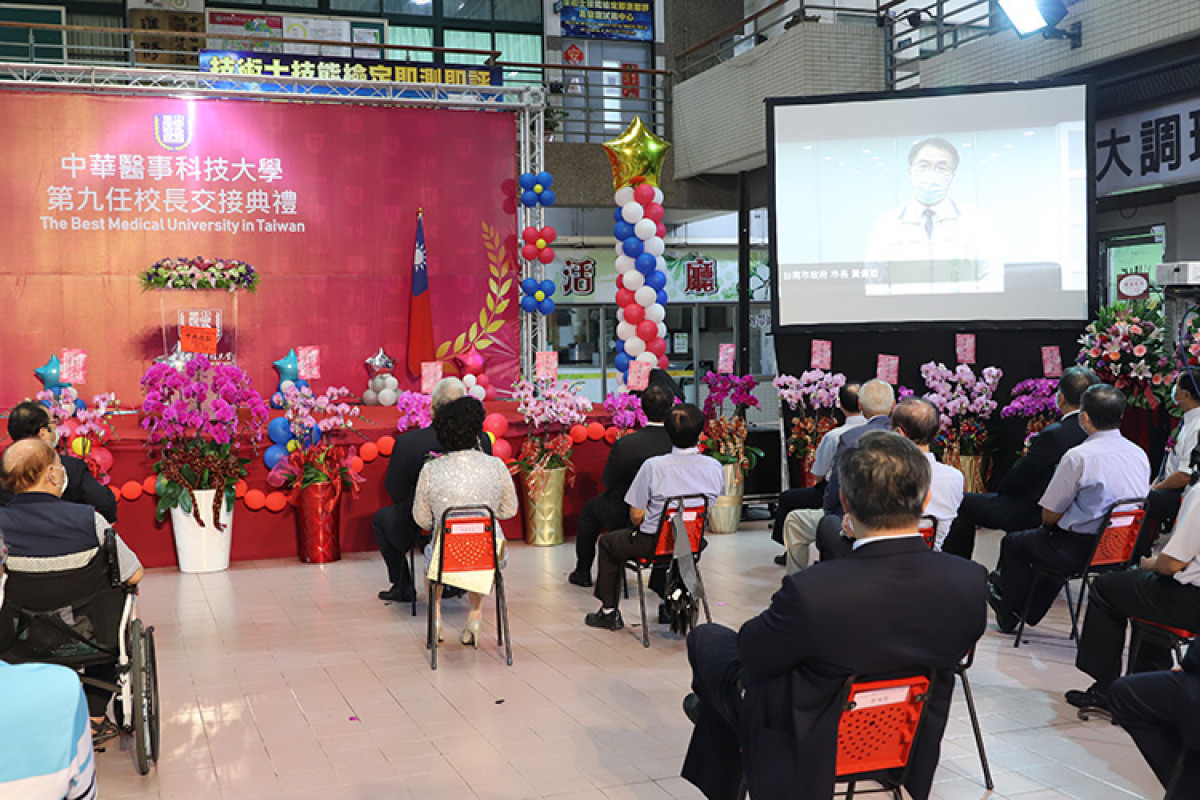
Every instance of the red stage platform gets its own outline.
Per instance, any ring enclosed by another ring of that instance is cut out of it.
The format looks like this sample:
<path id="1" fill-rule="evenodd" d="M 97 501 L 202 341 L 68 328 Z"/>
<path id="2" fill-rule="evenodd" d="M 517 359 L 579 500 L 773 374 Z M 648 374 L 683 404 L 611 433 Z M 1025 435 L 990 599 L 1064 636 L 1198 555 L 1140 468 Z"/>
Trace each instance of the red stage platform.
<path id="1" fill-rule="evenodd" d="M 297 529 L 293 507 L 289 506 L 282 511 L 250 510 L 240 499 L 235 506 L 231 557 L 233 561 L 297 556 Z M 117 530 L 147 567 L 176 566 L 176 557 L 169 518 L 158 524 L 154 519 L 155 497 L 146 494 L 134 501 L 119 500 Z M 373 512 L 391 502 L 382 485 L 389 458 L 382 455 L 364 467 L 365 483 L 360 485 L 359 497 L 343 497 L 341 544 L 343 553 L 378 549 L 370 528 Z M 115 490 L 129 480 L 141 481 L 152 474 L 152 463 L 145 449 L 145 438 L 133 414 L 116 418 L 116 435 L 107 445 L 114 455 L 110 487 Z M 575 486 L 567 489 L 564 503 L 566 533 L 573 533 L 581 506 L 600 490 L 600 478 L 610 447 L 603 439 L 575 445 L 573 460 L 576 471 Z M 364 406 L 362 412 L 369 421 L 362 421 L 356 429 L 365 439 L 353 434 L 352 442 L 375 441 L 384 435 L 400 435 L 396 429 L 397 409 Z M 505 437 L 517 454 L 526 429 L 514 403 L 488 402 L 487 411 L 504 413 L 511 425 Z M 253 456 L 246 481 L 250 488 L 273 491 L 265 479 L 267 473 L 260 455 Z M 518 483 L 521 510 L 517 517 L 502 523 L 507 539 L 524 538 L 524 499 Z M 611 419 L 603 414 L 592 418 L 607 425 Z"/>

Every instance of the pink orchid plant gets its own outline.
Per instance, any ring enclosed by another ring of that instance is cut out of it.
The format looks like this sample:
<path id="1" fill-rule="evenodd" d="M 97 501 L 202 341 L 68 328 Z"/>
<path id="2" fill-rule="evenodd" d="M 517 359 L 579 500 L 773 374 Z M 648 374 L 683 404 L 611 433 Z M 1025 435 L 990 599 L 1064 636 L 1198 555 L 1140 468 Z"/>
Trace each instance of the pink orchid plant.
<path id="1" fill-rule="evenodd" d="M 941 426 L 933 447 L 951 455 L 946 461 L 952 461 L 954 455 L 980 456 L 989 439 L 985 424 L 999 405 L 992 399 L 1003 373 L 997 367 L 985 367 L 978 377 L 968 364 L 959 364 L 953 371 L 940 362 L 931 362 L 921 365 L 921 374 L 929 391 L 923 396 L 938 409 Z"/>
<path id="2" fill-rule="evenodd" d="M 80 398 L 74 387 L 67 387 L 57 392 L 46 390 L 37 393 L 36 400 L 45 405 L 53 420 L 59 439 L 58 448 L 62 453 L 82 457 L 93 475 L 102 485 L 108 485 L 111 479 L 107 472 L 113 464 L 112 454 L 103 446 L 114 433 L 110 420 L 119 410 L 120 405 L 114 393 L 103 393 L 94 396 L 90 407 Z"/>
<path id="3" fill-rule="evenodd" d="M 624 391 L 611 393 L 604 399 L 604 408 L 612 417 L 613 424 L 621 434 L 628 433 L 645 426 L 648 420 L 642 408 L 640 396 Z"/>
<path id="4" fill-rule="evenodd" d="M 550 379 L 539 379 L 532 381 L 521 379 L 513 385 L 512 396 L 518 403 L 518 411 L 522 413 L 529 430 L 517 458 L 510 468 L 515 474 L 518 469 L 526 473 L 526 484 L 532 498 L 536 499 L 545 487 L 548 470 L 567 468 L 567 485 L 573 485 L 574 469 L 570 458 L 573 449 L 568 431 L 572 426 L 583 424 L 592 408 L 592 403 L 580 393 L 580 384 Z"/>
<path id="5" fill-rule="evenodd" d="M 432 398 L 428 395 L 412 391 L 402 391 L 398 396 L 396 405 L 398 409 L 397 429 L 402 432 L 418 428 L 428 427 L 432 422 Z"/>

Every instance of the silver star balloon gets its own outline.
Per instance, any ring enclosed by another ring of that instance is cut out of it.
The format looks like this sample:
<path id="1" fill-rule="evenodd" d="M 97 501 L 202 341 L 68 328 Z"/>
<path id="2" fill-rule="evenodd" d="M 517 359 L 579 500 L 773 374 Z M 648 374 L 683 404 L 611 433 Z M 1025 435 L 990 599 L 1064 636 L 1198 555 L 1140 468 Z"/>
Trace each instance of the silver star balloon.
<path id="1" fill-rule="evenodd" d="M 395 365 L 394 359 L 387 355 L 381 346 L 377 353 L 364 360 L 365 367 L 369 377 L 373 377 L 383 371 L 391 371 Z"/>

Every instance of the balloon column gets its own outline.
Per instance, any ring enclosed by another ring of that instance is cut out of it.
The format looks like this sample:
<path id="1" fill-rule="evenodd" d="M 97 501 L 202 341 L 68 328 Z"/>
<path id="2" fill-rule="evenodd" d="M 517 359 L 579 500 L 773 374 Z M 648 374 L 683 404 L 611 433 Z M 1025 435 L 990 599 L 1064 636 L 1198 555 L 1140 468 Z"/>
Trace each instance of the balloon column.
<path id="1" fill-rule="evenodd" d="M 621 136 L 604 144 L 612 167 L 615 193 L 614 236 L 617 240 L 616 251 L 618 321 L 614 365 L 626 378 L 631 361 L 640 360 L 666 369 L 668 365 L 666 340 L 665 309 L 667 301 L 664 249 L 663 194 L 658 185 L 663 160 L 670 145 L 651 131 L 636 117 Z"/>
<path id="2" fill-rule="evenodd" d="M 285 407 L 283 392 L 290 387 L 302 388 L 308 386 L 308 381 L 299 378 L 299 368 L 298 359 L 294 349 L 290 349 L 286 356 L 272 363 L 278 371 L 281 378 L 271 398 L 270 404 L 272 408 L 280 409 Z"/>
<path id="3" fill-rule="evenodd" d="M 520 307 L 524 313 L 521 318 L 522 344 L 522 373 L 528 377 L 532 371 L 534 353 L 545 348 L 547 341 L 545 316 L 554 313 L 556 304 L 552 297 L 556 283 L 546 277 L 546 267 L 556 259 L 551 244 L 557 239 L 554 227 L 545 225 L 545 208 L 554 204 L 557 197 L 552 189 L 553 177 L 546 171 L 534 172 L 530 170 L 519 175 L 520 224 L 524 226 L 521 233 L 520 254 L 523 260 Z M 526 153 L 522 160 L 525 165 L 541 163 L 540 153 Z"/>
<path id="4" fill-rule="evenodd" d="M 399 383 L 392 373 L 396 362 L 384 352 L 384 348 L 380 347 L 377 353 L 364 360 L 364 364 L 368 377 L 368 384 L 362 395 L 364 405 L 372 405 L 391 406 L 396 404 L 399 394 Z"/>

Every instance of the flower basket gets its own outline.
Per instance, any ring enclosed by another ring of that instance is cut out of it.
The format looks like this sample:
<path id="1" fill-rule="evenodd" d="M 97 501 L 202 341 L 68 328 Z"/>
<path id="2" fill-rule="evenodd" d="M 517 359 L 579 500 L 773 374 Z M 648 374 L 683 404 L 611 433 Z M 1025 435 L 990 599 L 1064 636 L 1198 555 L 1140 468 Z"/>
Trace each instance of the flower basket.
<path id="1" fill-rule="evenodd" d="M 825 434 L 837 426 L 834 411 L 838 404 L 839 391 L 846 383 L 845 375 L 840 373 L 830 373 L 820 369 L 805 371 L 799 378 L 786 374 L 778 376 L 773 383 L 779 393 L 780 399 L 794 415 L 787 442 L 788 455 L 795 459 L 799 466 L 798 485 L 802 487 L 814 486 L 816 481 L 811 471 L 817 448 Z"/>
<path id="2" fill-rule="evenodd" d="M 528 477 L 524 482 L 525 495 L 526 539 L 528 544 L 538 546 L 549 546 L 563 544 L 564 538 L 563 502 L 568 473 L 566 467 L 545 470 L 535 492 Z"/>
<path id="3" fill-rule="evenodd" d="M 1088 325 L 1079 340 L 1081 348 L 1075 361 L 1092 369 L 1104 382 L 1117 387 L 1126 395 L 1131 406 L 1151 410 L 1167 403 L 1176 374 L 1166 343 L 1165 320 L 1155 300 L 1146 301 L 1118 302 L 1101 309 L 1096 320 Z M 1196 344 L 1193 330 L 1185 332 L 1184 350 L 1189 359 L 1193 356 L 1192 345 Z"/>
<path id="4" fill-rule="evenodd" d="M 305 563 L 327 563 L 339 561 L 341 557 L 340 546 L 341 492 L 339 483 L 325 482 L 306 486 L 297 493 L 296 514 L 298 530 L 298 551 L 300 560 Z"/>

